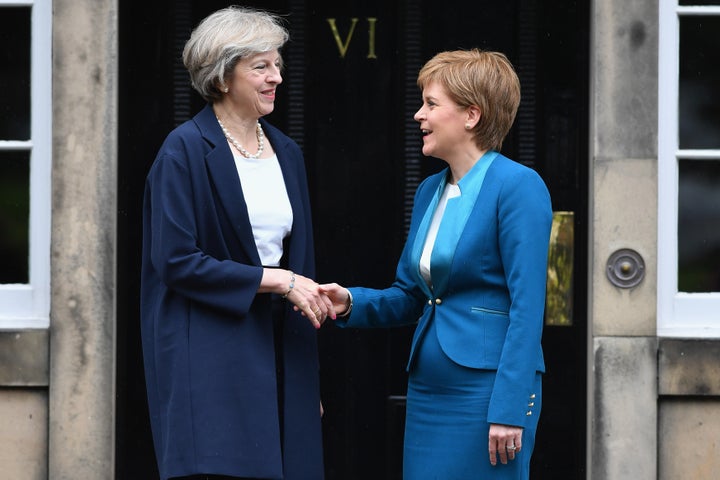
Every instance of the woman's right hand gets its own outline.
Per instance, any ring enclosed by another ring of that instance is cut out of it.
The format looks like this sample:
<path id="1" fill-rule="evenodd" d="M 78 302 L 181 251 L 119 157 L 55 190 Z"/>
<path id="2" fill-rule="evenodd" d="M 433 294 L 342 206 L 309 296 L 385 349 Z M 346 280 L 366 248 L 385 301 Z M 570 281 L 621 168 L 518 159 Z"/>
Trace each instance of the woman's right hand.
<path id="1" fill-rule="evenodd" d="M 347 288 L 343 287 L 336 283 L 329 283 L 320 285 L 321 290 L 325 293 L 332 303 L 336 314 L 342 316 L 347 315 L 351 302 L 350 294 Z"/>
<path id="2" fill-rule="evenodd" d="M 293 304 L 295 310 L 300 312 L 307 317 L 316 329 L 320 328 L 325 319 L 329 316 L 335 320 L 336 315 L 333 303 L 325 292 L 321 291 L 320 285 L 311 279 L 284 269 L 272 269 L 264 268 L 259 293 L 271 292 L 283 295 L 289 301 Z"/>
<path id="3" fill-rule="evenodd" d="M 295 274 L 294 286 L 285 291 L 286 295 L 286 299 L 293 303 L 295 310 L 300 312 L 309 319 L 315 328 L 319 329 L 324 321 L 329 316 L 334 320 L 336 316 L 334 304 L 327 295 L 315 281 L 301 275 Z"/>

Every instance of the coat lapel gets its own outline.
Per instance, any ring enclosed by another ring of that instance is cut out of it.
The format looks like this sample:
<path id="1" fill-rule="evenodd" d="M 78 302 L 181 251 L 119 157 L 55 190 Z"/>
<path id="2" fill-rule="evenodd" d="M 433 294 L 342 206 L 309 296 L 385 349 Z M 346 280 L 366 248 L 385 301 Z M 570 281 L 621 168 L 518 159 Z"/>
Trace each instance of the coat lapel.
<path id="1" fill-rule="evenodd" d="M 288 148 L 287 141 L 276 134 L 276 130 L 268 126 L 265 120 L 260 120 L 265 131 L 266 137 L 273 147 L 277 156 L 282 173 L 288 197 L 293 213 L 293 222 L 287 256 L 289 263 L 288 267 L 292 270 L 301 270 L 300 264 L 304 259 L 303 249 L 306 243 L 299 241 L 292 241 L 292 238 L 300 239 L 313 232 L 305 232 L 307 223 L 305 216 L 307 213 L 303 207 L 303 199 L 297 171 L 293 166 L 293 152 Z M 303 162 L 302 158 L 296 160 Z"/>
<path id="2" fill-rule="evenodd" d="M 206 155 L 205 159 L 210 178 L 224 210 L 232 225 L 234 231 L 239 242 L 253 264 L 260 266 L 261 263 L 253 235 L 246 204 L 232 153 L 215 117 L 211 105 L 207 105 L 194 119 L 200 129 L 203 136 L 214 148 Z"/>

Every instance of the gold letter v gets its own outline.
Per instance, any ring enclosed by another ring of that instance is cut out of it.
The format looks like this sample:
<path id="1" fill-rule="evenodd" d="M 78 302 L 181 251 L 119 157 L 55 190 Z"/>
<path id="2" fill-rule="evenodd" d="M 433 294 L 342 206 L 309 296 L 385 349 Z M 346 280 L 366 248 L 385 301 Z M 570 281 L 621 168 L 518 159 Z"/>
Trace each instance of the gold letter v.
<path id="1" fill-rule="evenodd" d="M 328 18 L 327 20 L 330 25 L 333 35 L 340 53 L 340 57 L 343 58 L 345 57 L 350 42 L 356 25 L 358 21 L 358 18 L 351 18 L 352 23 L 348 34 L 344 43 L 341 39 L 338 31 L 336 25 L 336 18 Z"/>

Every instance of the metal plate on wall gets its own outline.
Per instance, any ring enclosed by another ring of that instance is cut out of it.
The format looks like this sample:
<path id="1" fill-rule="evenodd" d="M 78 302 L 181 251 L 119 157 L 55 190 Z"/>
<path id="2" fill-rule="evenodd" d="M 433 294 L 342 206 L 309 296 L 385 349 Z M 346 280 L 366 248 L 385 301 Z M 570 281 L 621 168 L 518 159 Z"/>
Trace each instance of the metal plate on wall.
<path id="1" fill-rule="evenodd" d="M 645 273 L 645 265 L 642 256 L 637 252 L 631 249 L 619 249 L 612 254 L 608 259 L 606 272 L 608 278 L 613 285 L 620 288 L 630 288 L 634 287 L 640 283 L 644 277 Z"/>

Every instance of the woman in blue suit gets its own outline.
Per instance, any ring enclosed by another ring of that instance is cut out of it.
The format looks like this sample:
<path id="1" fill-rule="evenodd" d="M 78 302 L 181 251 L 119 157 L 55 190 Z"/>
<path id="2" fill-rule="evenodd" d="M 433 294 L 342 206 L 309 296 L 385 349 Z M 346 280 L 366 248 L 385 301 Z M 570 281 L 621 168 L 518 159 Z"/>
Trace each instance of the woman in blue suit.
<path id="1" fill-rule="evenodd" d="M 415 115 L 423 135 L 423 154 L 443 159 L 449 167 L 423 181 L 416 192 L 409 235 L 397 268 L 395 281 L 388 289 L 344 288 L 336 284 L 322 285 L 335 304 L 339 326 L 362 328 L 417 324 L 408 364 L 409 377 L 404 455 L 404 479 L 409 480 L 529 479 L 529 466 L 542 401 L 541 378 L 544 368 L 541 339 L 543 325 L 548 245 L 552 218 L 551 202 L 546 186 L 536 172 L 497 153 L 515 118 L 520 99 L 519 81 L 510 62 L 501 53 L 473 50 L 442 52 L 430 60 L 419 72 L 418 84 L 422 91 L 423 105 Z"/>
<path id="2" fill-rule="evenodd" d="M 289 35 L 277 18 L 261 11 L 230 7 L 211 14 L 193 32 L 182 54 L 194 87 L 209 104 L 191 120 L 173 130 L 163 144 L 148 175 L 145 189 L 141 299 L 141 327 L 149 411 L 161 479 L 251 478 L 256 479 L 315 480 L 323 479 L 318 363 L 316 330 L 326 315 L 334 316 L 332 304 L 314 281 L 314 258 L 310 205 L 303 156 L 297 144 L 261 118 L 273 111 L 276 89 L 282 80 L 280 49 Z"/>

